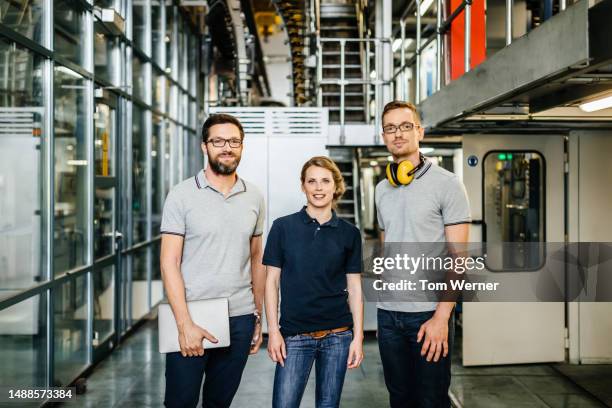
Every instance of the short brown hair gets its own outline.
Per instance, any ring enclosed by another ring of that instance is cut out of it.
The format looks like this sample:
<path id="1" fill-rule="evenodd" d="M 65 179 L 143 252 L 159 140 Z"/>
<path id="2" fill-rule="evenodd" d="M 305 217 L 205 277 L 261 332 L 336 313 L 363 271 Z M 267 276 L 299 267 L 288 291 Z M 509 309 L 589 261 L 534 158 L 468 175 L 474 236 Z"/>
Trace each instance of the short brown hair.
<path id="1" fill-rule="evenodd" d="M 392 110 L 403 108 L 406 108 L 412 111 L 416 121 L 416 124 L 420 124 L 421 122 L 419 113 L 415 105 L 409 102 L 401 101 L 392 101 L 386 104 L 384 107 L 381 118 L 381 126 L 383 121 L 385 114 Z"/>
<path id="2" fill-rule="evenodd" d="M 335 162 L 326 156 L 315 156 L 308 160 L 303 166 L 301 172 L 301 181 L 303 185 L 306 178 L 306 173 L 309 168 L 313 166 L 324 168 L 330 171 L 335 184 L 335 190 L 332 203 L 332 207 L 335 208 L 338 201 L 345 192 L 346 190 L 343 176 L 342 176 L 341 172 Z"/>
<path id="3" fill-rule="evenodd" d="M 244 131 L 242 126 L 239 120 L 235 117 L 228 114 L 221 113 L 217 114 L 212 114 L 207 118 L 202 127 L 202 140 L 205 144 L 208 140 L 209 134 L 209 130 L 212 126 L 220 124 L 225 124 L 227 123 L 235 125 L 240 131 L 241 139 L 244 139 Z"/>

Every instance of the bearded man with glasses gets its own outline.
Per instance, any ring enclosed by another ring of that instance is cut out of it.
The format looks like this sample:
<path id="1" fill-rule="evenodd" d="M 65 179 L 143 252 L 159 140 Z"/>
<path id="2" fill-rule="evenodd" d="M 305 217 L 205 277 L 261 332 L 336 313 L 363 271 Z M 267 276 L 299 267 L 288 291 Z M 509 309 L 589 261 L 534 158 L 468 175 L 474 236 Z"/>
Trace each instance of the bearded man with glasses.
<path id="1" fill-rule="evenodd" d="M 174 186 L 169 193 L 164 204 L 161 228 L 162 239 L 160 262 L 165 291 L 176 321 L 179 335 L 180 352 L 166 354 L 166 386 L 164 404 L 168 407 L 196 407 L 201 389 L 203 407 L 229 407 L 237 390 L 249 355 L 257 352 L 262 342 L 260 317 L 262 312 L 265 281 L 265 268 L 262 264 L 262 241 L 265 213 L 263 196 L 256 187 L 235 174 L 241 158 L 244 136 L 242 125 L 235 117 L 225 114 L 213 114 L 205 122 L 202 129 L 202 150 L 208 159 L 208 166 L 196 175 Z M 216 342 L 214 335 L 193 322 L 187 307 L 187 301 L 227 297 L 229 305 L 230 347 L 203 350 L 203 338 Z"/>

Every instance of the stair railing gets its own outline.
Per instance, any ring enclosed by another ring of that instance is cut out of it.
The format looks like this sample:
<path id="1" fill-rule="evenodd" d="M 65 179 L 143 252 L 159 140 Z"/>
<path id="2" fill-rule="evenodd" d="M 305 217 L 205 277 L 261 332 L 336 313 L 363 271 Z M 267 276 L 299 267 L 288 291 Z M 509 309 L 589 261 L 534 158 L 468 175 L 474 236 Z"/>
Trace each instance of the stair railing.
<path id="1" fill-rule="evenodd" d="M 374 99 L 376 103 L 375 122 L 375 129 L 380 129 L 380 114 L 382 110 L 381 86 L 393 83 L 389 80 L 386 81 L 382 79 L 382 66 L 381 62 L 382 44 L 391 42 L 391 38 L 324 38 L 317 35 L 317 106 L 322 107 L 323 97 L 322 93 L 324 85 L 338 85 L 340 88 L 340 104 L 339 108 L 340 122 L 340 144 L 344 145 L 346 141 L 345 126 L 345 86 L 352 85 L 373 85 L 375 89 L 374 95 Z M 359 79 L 355 78 L 346 78 L 345 71 L 345 51 L 347 43 L 360 43 L 365 44 L 366 52 L 366 57 L 364 60 L 366 75 Z M 339 77 L 333 78 L 323 78 L 323 43 L 338 43 L 340 47 L 340 72 Z M 370 72 L 370 51 L 372 44 L 374 48 L 375 66 L 374 71 Z M 369 114 L 370 99 L 368 91 L 368 97 L 364 99 L 364 109 L 367 119 Z M 374 135 L 374 143 L 378 144 L 378 135 Z"/>

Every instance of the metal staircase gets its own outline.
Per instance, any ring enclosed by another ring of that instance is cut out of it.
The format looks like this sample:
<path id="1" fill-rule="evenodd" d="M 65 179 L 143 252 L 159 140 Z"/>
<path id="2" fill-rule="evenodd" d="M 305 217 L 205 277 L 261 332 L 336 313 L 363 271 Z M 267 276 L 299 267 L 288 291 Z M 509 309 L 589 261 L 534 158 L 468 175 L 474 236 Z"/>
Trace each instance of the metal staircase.
<path id="1" fill-rule="evenodd" d="M 320 6 L 320 24 L 319 29 L 321 38 L 346 38 L 354 39 L 363 38 L 359 25 L 359 19 L 357 5 L 350 2 L 342 2 L 330 0 L 323 0 Z M 345 96 L 344 108 L 345 114 L 345 122 L 354 122 L 365 123 L 367 116 L 367 107 L 365 101 L 365 93 L 369 88 L 362 84 L 351 84 L 345 86 L 344 92 Z M 345 43 L 344 62 L 344 79 L 365 79 L 367 74 L 364 68 L 365 59 L 362 43 L 352 41 Z M 322 62 L 321 67 L 323 80 L 338 80 L 341 76 L 342 63 L 341 58 L 341 46 L 339 42 L 321 41 Z M 341 96 L 339 84 L 323 84 L 322 89 L 322 107 L 329 107 L 329 117 L 330 123 L 340 123 Z"/>
<path id="2" fill-rule="evenodd" d="M 336 212 L 339 217 L 359 227 L 359 223 L 358 188 L 357 176 L 358 172 L 356 159 L 354 149 L 346 148 L 329 148 L 330 159 L 332 158 L 340 170 L 345 182 L 346 191 L 337 203 Z"/>

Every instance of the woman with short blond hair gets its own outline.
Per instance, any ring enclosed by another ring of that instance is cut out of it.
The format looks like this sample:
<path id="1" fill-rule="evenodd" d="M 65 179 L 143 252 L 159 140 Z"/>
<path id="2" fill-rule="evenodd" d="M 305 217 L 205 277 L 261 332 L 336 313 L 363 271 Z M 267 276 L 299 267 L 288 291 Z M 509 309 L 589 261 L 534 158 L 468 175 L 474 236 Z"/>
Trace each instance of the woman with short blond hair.
<path id="1" fill-rule="evenodd" d="M 268 327 L 268 351 L 271 359 L 277 363 L 274 382 L 273 407 L 291 408 L 299 406 L 314 362 L 316 369 L 316 407 L 338 407 L 346 369 L 359 367 L 363 357 L 363 306 L 361 286 L 362 257 L 360 232 L 355 226 L 339 218 L 333 209 L 345 190 L 344 181 L 340 171 L 332 160 L 321 155 L 310 159 L 304 164 L 301 174 L 301 186 L 308 202 L 301 211 L 275 220 L 268 236 L 263 261 L 267 268 L 265 299 Z M 278 314 L 279 285 L 281 298 L 279 323 Z"/>

